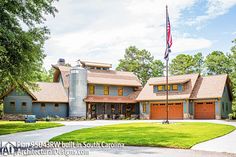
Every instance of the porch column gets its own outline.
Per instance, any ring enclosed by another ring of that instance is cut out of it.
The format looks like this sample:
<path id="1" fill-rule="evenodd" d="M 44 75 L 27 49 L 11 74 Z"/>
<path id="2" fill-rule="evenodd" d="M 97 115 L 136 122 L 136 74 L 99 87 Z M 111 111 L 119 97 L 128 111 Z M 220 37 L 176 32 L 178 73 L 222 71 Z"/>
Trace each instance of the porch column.
<path id="1" fill-rule="evenodd" d="M 216 99 L 215 104 L 215 119 L 221 119 L 221 104 L 220 106 L 221 103 L 220 98 L 218 99 Z"/>

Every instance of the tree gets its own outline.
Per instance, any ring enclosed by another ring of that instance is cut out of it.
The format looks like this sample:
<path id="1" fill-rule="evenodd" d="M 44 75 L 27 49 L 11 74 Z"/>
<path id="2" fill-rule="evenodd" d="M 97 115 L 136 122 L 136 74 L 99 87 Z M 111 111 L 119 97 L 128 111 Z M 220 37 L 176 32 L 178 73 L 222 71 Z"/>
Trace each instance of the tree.
<path id="1" fill-rule="evenodd" d="M 194 59 L 191 55 L 181 54 L 179 55 L 178 55 L 173 59 L 172 60 L 170 64 L 170 71 L 171 75 L 176 75 L 187 74 L 194 73 Z"/>
<path id="2" fill-rule="evenodd" d="M 38 1 L 34 0 L 5 0 L 0 2 L 0 67 L 0 93 L 12 86 L 20 87 L 18 86 L 26 83 L 29 87 L 34 85 L 33 83 L 37 78 L 42 67 L 44 57 L 43 48 L 44 42 L 47 38 L 49 31 L 45 26 L 42 26 L 45 20 L 44 15 L 50 14 L 54 16 L 57 11 L 53 4 L 54 0 L 42 0 Z"/>
<path id="3" fill-rule="evenodd" d="M 131 46 L 125 50 L 125 52 L 124 59 L 121 59 L 120 58 L 118 68 L 117 66 L 116 70 L 133 72 L 141 81 L 143 85 L 145 84 L 150 77 L 162 76 L 163 74 L 163 70 L 164 66 L 162 62 L 159 60 L 154 60 L 154 58 L 151 54 L 151 53 L 144 49 L 142 50 L 137 49 L 135 46 Z"/>
<path id="4" fill-rule="evenodd" d="M 202 74 L 204 69 L 204 59 L 202 53 L 198 52 L 200 53 L 195 54 L 193 57 L 193 72 L 196 73 Z"/>
<path id="5" fill-rule="evenodd" d="M 230 66 L 232 62 L 230 60 L 229 56 L 225 55 L 223 52 L 219 51 L 214 51 L 206 57 L 205 63 L 207 70 L 207 74 L 211 75 L 222 74 L 230 74 L 232 71 L 232 67 Z"/>

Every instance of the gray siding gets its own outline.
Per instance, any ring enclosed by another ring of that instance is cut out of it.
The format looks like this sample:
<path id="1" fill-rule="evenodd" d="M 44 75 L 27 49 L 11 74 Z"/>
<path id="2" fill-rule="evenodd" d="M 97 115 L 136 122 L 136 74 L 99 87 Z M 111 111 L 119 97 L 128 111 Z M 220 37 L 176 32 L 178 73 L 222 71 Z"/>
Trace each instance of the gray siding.
<path id="1" fill-rule="evenodd" d="M 57 108 L 56 106 L 55 108 L 55 103 L 45 103 L 45 107 L 43 107 L 42 108 L 41 103 L 33 103 L 33 114 L 36 115 L 37 118 L 47 117 L 48 116 L 52 116 L 67 117 L 68 115 L 68 104 L 63 103 L 59 103 Z"/>
<path id="2" fill-rule="evenodd" d="M 227 86 L 225 86 L 223 94 L 221 100 L 220 104 L 221 108 L 221 114 L 222 118 L 227 118 L 229 113 L 231 113 L 232 105 L 232 101 L 231 103 L 230 99 Z"/>
<path id="3" fill-rule="evenodd" d="M 8 94 L 4 99 L 3 101 L 4 105 L 4 112 L 8 114 L 32 114 L 32 97 L 25 92 L 21 90 L 22 91 L 14 90 Z M 9 104 L 12 102 L 16 103 L 15 104 L 15 108 L 12 108 L 14 107 Z M 26 103 L 26 106 L 24 107 L 23 108 L 22 103 Z"/>
<path id="4" fill-rule="evenodd" d="M 100 96 L 104 95 L 104 85 L 95 85 L 95 95 L 102 95 Z M 118 96 L 118 86 L 109 86 L 109 95 L 112 96 Z M 133 87 L 123 87 L 123 96 L 127 96 L 133 92 Z M 89 92 L 89 89 L 88 90 Z"/>

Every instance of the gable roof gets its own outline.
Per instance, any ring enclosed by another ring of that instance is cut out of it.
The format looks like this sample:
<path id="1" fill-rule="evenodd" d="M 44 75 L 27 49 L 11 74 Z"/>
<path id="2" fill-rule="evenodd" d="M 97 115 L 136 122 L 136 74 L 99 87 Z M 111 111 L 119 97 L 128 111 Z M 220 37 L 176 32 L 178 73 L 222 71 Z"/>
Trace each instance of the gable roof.
<path id="1" fill-rule="evenodd" d="M 138 87 L 142 86 L 141 83 L 135 74 L 131 72 L 126 72 L 111 70 L 101 70 L 89 69 L 87 75 L 87 77 L 88 83 L 93 84 L 102 84 L 111 85 L 130 86 Z M 63 66 L 53 65 L 53 66 L 56 70 L 56 72 L 54 74 L 54 81 L 57 81 L 59 76 L 59 74 L 60 72 L 63 80 L 64 87 L 67 88 L 69 87 L 69 75 L 71 67 L 67 67 Z"/>
<path id="2" fill-rule="evenodd" d="M 35 90 L 27 90 L 23 85 L 22 88 L 33 98 L 33 102 L 47 102 L 64 103 L 68 103 L 68 96 L 67 96 L 64 88 L 62 84 L 60 83 L 55 83 L 43 82 L 42 82 L 35 83 L 38 85 L 38 88 Z M 8 95 L 15 87 L 14 87 L 10 89 L 3 95 L 0 97 L 2 98 Z"/>
<path id="3" fill-rule="evenodd" d="M 192 91 L 199 76 L 199 74 L 186 74 L 188 75 L 183 75 L 169 76 L 169 80 L 173 82 L 176 80 L 189 80 L 186 83 L 187 86 L 185 91 L 183 92 L 177 92 L 179 91 L 173 92 L 169 92 L 169 96 L 168 94 L 169 100 L 188 99 L 190 98 L 191 94 Z M 165 82 L 166 77 L 156 77 L 154 78 L 150 78 L 142 90 L 137 98 L 138 101 L 157 100 L 166 100 L 166 94 L 165 92 L 155 93 L 153 91 L 153 84 L 155 84 L 159 82 Z"/>
<path id="4" fill-rule="evenodd" d="M 224 75 L 217 75 L 211 76 L 199 77 L 199 78 L 193 91 L 191 97 L 191 99 L 196 99 L 213 98 L 221 98 L 223 94 L 225 85 L 229 85 L 229 79 L 227 74 L 222 74 Z M 232 94 L 231 91 L 230 92 L 229 91 L 230 95 Z M 232 89 L 228 89 L 230 90 Z"/>
<path id="5" fill-rule="evenodd" d="M 40 82 L 36 84 L 38 84 L 39 90 L 33 91 L 32 90 L 33 96 L 34 94 L 37 99 L 36 100 L 36 102 L 54 102 L 68 103 L 68 97 L 64 88 L 62 84 L 60 83 L 54 83 Z"/>

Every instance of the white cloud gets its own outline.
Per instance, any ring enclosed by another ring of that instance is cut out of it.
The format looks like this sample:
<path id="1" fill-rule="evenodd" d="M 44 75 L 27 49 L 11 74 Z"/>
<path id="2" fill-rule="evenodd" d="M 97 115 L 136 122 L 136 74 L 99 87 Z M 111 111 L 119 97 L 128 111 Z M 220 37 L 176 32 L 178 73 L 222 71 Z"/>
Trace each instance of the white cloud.
<path id="1" fill-rule="evenodd" d="M 229 10 L 231 8 L 236 5 L 236 0 L 208 0 L 207 9 L 205 12 L 205 14 L 200 16 L 195 17 L 189 21 L 188 20 L 187 24 L 192 25 L 196 24 L 198 25 L 197 27 L 198 31 L 202 26 L 201 25 L 202 23 L 207 21 L 211 19 L 213 19 L 219 16 L 226 14 Z"/>
<path id="2" fill-rule="evenodd" d="M 77 59 L 81 59 L 98 61 L 109 62 L 116 65 L 119 59 L 123 57 L 126 48 L 131 45 L 134 45 L 141 49 L 147 49 L 156 57 L 163 58 L 163 53 L 165 49 L 165 6 L 167 1 L 173 32 L 173 52 L 179 52 L 188 51 L 210 47 L 212 43 L 208 40 L 203 38 L 194 38 L 189 35 L 179 35 L 176 28 L 182 16 L 182 11 L 194 5 L 197 0 L 180 0 L 176 1 L 156 0 L 126 0 L 122 1 L 112 0 L 107 1 L 99 0 L 78 1 L 74 0 L 67 0 L 65 1 L 59 1 L 57 5 L 59 12 L 55 18 L 48 17 L 47 24 L 51 30 L 51 38 L 45 43 L 45 51 L 47 54 L 45 61 L 45 65 L 48 69 L 51 64 L 55 63 L 58 58 L 64 58 L 69 62 L 73 64 Z"/>

